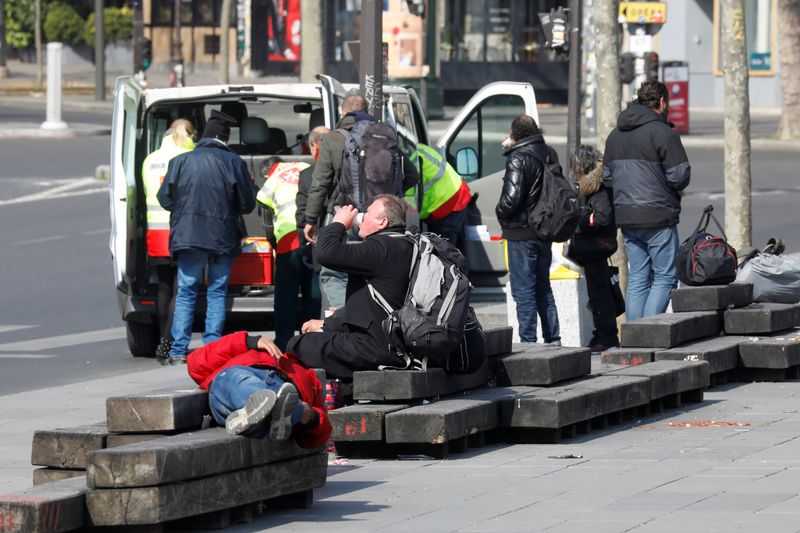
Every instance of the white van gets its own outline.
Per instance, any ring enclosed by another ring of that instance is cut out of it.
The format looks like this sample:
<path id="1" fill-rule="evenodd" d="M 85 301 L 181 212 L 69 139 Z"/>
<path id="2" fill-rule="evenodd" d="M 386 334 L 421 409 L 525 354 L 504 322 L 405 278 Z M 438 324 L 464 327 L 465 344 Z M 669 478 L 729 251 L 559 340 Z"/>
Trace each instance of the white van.
<path id="1" fill-rule="evenodd" d="M 340 115 L 340 101 L 358 88 L 354 85 L 343 85 L 332 78 L 320 75 L 316 84 L 221 85 L 158 89 L 143 89 L 131 76 L 117 79 L 114 93 L 109 200 L 111 223 L 110 248 L 113 260 L 114 280 L 121 315 L 127 326 L 129 349 L 134 356 L 153 356 L 159 339 L 156 317 L 157 281 L 150 270 L 145 246 L 146 214 L 141 171 L 144 158 L 159 146 L 162 135 L 174 119 L 187 118 L 201 132 L 212 109 L 223 110 L 241 121 L 247 116 L 265 119 L 269 128 L 269 139 L 249 139 L 233 126 L 229 143 L 248 165 L 257 187 L 263 185 L 263 177 L 259 175 L 262 162 L 271 155 L 280 155 L 287 160 L 309 160 L 311 156 L 303 155 L 301 139 L 314 126 L 322 124 L 333 129 Z M 460 111 L 435 143 L 429 137 L 427 121 L 415 91 L 409 87 L 386 86 L 384 92 L 386 103 L 383 120 L 392 125 L 410 144 L 420 142 L 440 148 L 478 196 L 477 202 L 470 206 L 467 224 L 471 226 L 485 225 L 488 231 L 469 231 L 463 249 L 470 261 L 471 279 L 477 290 L 496 290 L 504 284 L 507 274 L 501 241 L 479 239 L 500 232 L 494 211 L 499 195 L 505 162 L 500 144 L 507 135 L 514 116 L 525 113 L 539 120 L 533 87 L 528 83 L 496 82 L 483 87 Z M 228 294 L 228 326 L 247 325 L 253 329 L 271 329 L 273 308 L 272 286 L 231 283 Z M 262 218 L 255 212 L 245 219 L 249 236 L 264 237 Z M 196 310 L 203 314 L 202 295 Z M 194 323 L 201 328 L 204 321 L 197 319 Z"/>

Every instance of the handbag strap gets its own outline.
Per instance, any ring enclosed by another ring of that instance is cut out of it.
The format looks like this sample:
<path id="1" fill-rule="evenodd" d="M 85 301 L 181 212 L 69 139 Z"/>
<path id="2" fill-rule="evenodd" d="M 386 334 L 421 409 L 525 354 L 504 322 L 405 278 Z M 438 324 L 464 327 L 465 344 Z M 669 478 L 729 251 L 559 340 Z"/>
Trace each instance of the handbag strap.
<path id="1" fill-rule="evenodd" d="M 720 223 L 713 214 L 713 205 L 709 205 L 704 208 L 700 221 L 697 226 L 693 234 L 697 234 L 701 231 L 706 231 L 709 223 L 712 218 L 715 223 L 721 234 L 724 240 L 727 241 L 727 237 Z"/>

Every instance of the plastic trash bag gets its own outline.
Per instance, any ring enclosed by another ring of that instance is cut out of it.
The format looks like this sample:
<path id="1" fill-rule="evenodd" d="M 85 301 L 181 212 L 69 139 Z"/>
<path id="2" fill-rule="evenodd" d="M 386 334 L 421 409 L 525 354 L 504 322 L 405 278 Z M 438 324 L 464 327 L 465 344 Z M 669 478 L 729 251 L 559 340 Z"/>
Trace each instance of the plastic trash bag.
<path id="1" fill-rule="evenodd" d="M 755 302 L 796 303 L 800 301 L 800 258 L 789 255 L 776 255 L 768 253 L 759 253 L 738 268 L 736 281 L 753 283 L 753 297 Z"/>

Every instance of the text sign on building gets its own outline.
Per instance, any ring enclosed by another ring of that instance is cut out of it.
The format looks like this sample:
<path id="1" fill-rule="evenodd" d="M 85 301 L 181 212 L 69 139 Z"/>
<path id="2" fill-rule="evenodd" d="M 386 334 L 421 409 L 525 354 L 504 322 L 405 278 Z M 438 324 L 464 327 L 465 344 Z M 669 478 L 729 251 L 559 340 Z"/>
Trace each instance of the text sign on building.
<path id="1" fill-rule="evenodd" d="M 618 17 L 620 22 L 636 23 L 641 24 L 662 24 L 666 22 L 666 2 L 631 2 L 621 1 L 619 7 Z"/>
<path id="2" fill-rule="evenodd" d="M 669 113 L 668 118 L 675 126 L 675 132 L 684 134 L 689 132 L 689 67 L 687 62 L 674 61 L 672 62 L 666 62 L 662 64 L 662 79 L 668 90 L 669 94 Z"/>

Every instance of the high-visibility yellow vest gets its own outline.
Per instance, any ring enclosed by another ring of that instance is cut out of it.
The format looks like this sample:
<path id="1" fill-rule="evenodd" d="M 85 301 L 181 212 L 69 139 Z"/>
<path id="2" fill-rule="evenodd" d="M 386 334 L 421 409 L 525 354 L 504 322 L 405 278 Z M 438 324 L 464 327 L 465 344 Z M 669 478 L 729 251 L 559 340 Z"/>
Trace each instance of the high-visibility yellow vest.
<path id="1" fill-rule="evenodd" d="M 273 167 L 263 186 L 257 195 L 257 200 L 273 212 L 273 229 L 277 243 L 276 252 L 280 254 L 292 251 L 299 247 L 296 219 L 296 198 L 299 185 L 300 173 L 311 166 L 307 163 L 297 162 L 282 162 Z"/>
<path id="2" fill-rule="evenodd" d="M 147 212 L 147 248 L 149 256 L 160 257 L 169 257 L 169 227 L 170 213 L 161 207 L 156 196 L 167 172 L 169 161 L 180 154 L 193 150 L 194 142 L 189 140 L 190 144 L 188 148 L 176 146 L 171 135 L 163 138 L 160 148 L 148 155 L 144 161 L 142 173 Z"/>
<path id="3" fill-rule="evenodd" d="M 461 177 L 438 150 L 420 143 L 410 157 L 411 161 L 419 168 L 421 162 L 421 170 L 423 193 L 422 208 L 420 214 L 420 219 L 425 220 L 435 211 L 449 200 L 460 190 L 462 183 Z M 405 195 L 409 196 L 414 194 L 413 189 L 409 189 Z"/>

